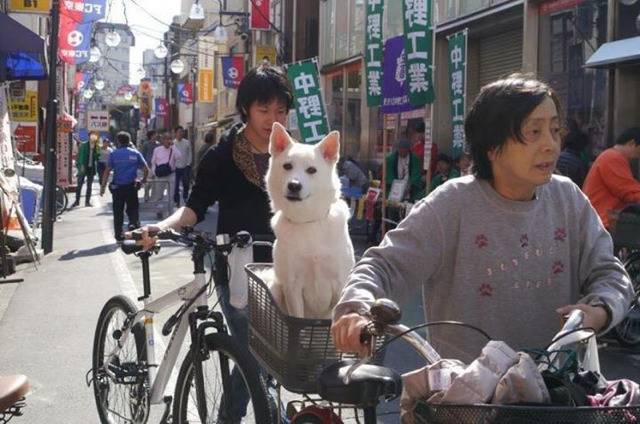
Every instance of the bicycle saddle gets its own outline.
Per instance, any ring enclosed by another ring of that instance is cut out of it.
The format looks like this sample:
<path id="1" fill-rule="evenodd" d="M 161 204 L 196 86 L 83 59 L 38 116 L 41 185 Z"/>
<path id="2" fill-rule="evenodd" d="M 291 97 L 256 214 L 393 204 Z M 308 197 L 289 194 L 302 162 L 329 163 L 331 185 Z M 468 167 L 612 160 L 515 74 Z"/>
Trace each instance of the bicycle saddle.
<path id="1" fill-rule="evenodd" d="M 0 413 L 3 413 L 26 395 L 30 388 L 27 377 L 23 375 L 14 375 L 12 376 L 6 376 L 0 377 Z"/>
<path id="2" fill-rule="evenodd" d="M 381 398 L 391 400 L 399 396 L 402 390 L 401 376 L 393 370 L 385 367 L 369 364 L 364 364 L 355 369 L 351 375 L 349 384 L 345 383 L 348 369 L 357 361 L 353 359 L 340 361 L 329 366 L 320 373 L 318 384 L 318 393 L 325 400 L 332 402 L 356 405 L 360 407 L 376 406 Z"/>

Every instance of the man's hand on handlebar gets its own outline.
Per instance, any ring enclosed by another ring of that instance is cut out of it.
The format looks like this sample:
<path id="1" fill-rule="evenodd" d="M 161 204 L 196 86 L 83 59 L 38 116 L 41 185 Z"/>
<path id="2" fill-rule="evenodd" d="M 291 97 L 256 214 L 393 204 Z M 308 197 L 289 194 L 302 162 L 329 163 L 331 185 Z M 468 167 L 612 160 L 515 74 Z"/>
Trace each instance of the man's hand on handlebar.
<path id="1" fill-rule="evenodd" d="M 163 229 L 156 224 L 149 224 L 151 225 L 146 225 L 134 231 L 141 236 L 136 240 L 136 244 L 143 246 L 143 250 L 147 251 L 153 248 L 157 242 L 157 238 L 155 235 Z M 125 239 L 134 239 L 133 231 L 125 233 Z"/>
<path id="2" fill-rule="evenodd" d="M 369 352 L 369 346 L 361 342 L 361 335 L 364 329 L 370 321 L 365 317 L 356 313 L 350 313 L 344 315 L 332 324 L 331 331 L 334 343 L 337 350 L 344 352 L 354 352 L 361 356 L 366 356 Z"/>

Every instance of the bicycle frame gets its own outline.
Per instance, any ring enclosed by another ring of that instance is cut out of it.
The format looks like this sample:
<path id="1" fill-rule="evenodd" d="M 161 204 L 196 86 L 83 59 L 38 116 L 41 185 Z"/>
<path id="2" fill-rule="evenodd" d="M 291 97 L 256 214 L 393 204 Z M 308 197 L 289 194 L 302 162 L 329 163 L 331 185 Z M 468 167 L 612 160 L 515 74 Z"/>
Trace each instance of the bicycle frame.
<path id="1" fill-rule="evenodd" d="M 203 289 L 207 284 L 206 273 L 195 273 L 192 281 L 154 300 L 147 291 L 147 285 L 145 281 L 145 297 L 142 298 L 144 305 L 143 309 L 137 312 L 133 320 L 128 321 L 117 346 L 104 362 L 104 370 L 110 378 L 114 378 L 114 374 L 107 368 L 113 357 L 117 356 L 131 334 L 131 330 L 137 322 L 143 323 L 145 330 L 149 386 L 150 384 L 150 401 L 151 405 L 164 403 L 163 395 L 175 364 L 182 345 L 189 328 L 189 315 L 199 307 L 207 305 L 207 292 Z M 201 291 L 200 295 L 184 313 L 172 332 L 169 342 L 163 357 L 159 364 L 156 360 L 154 315 L 180 303 L 186 304 Z M 149 258 L 143 258 L 143 272 L 146 264 L 148 270 L 148 262 L 144 264 L 144 260 Z M 149 275 L 144 275 L 146 280 Z"/>

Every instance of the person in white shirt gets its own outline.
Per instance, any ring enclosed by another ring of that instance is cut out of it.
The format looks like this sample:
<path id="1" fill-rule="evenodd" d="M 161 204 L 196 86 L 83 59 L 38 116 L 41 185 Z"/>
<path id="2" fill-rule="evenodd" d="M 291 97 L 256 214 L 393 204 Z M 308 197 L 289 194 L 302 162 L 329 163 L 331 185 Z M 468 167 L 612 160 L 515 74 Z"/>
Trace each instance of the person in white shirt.
<path id="1" fill-rule="evenodd" d="M 174 201 L 179 208 L 180 204 L 180 185 L 182 185 L 182 198 L 186 204 L 188 198 L 191 179 L 192 149 L 190 141 L 184 138 L 184 127 L 178 126 L 175 131 L 174 147 L 179 150 L 181 155 L 176 164 L 175 175 Z"/>
<path id="2" fill-rule="evenodd" d="M 174 190 L 175 172 L 177 164 L 181 157 L 181 151 L 173 145 L 172 137 L 171 133 L 166 133 L 162 136 L 161 145 L 154 149 L 150 165 L 152 173 L 154 176 L 154 188 L 151 195 L 153 201 L 162 201 L 164 194 L 166 188 L 167 191 L 167 199 L 170 199 Z M 166 174 L 167 170 L 170 173 Z"/>

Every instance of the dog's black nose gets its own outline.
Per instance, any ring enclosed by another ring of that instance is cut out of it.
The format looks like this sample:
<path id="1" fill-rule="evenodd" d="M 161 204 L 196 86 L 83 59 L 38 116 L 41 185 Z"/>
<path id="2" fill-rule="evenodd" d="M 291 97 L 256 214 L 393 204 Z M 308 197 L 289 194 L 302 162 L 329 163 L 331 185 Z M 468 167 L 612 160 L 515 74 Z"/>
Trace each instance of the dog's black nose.
<path id="1" fill-rule="evenodd" d="M 298 181 L 295 180 L 291 181 L 290 181 L 287 186 L 288 190 L 292 193 L 298 193 L 300 192 L 302 188 L 302 184 Z"/>

